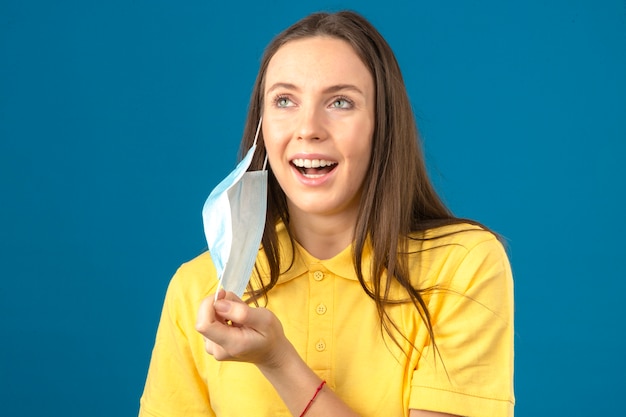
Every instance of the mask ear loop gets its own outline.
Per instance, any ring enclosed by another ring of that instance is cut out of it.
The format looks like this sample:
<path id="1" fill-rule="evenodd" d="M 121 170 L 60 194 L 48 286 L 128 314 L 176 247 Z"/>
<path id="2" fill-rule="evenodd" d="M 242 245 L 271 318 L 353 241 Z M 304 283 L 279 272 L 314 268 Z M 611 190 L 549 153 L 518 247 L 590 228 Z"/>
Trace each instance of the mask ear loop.
<path id="1" fill-rule="evenodd" d="M 261 116 L 258 124 L 254 139 L 253 146 L 256 146 L 262 123 L 263 117 Z M 266 153 L 266 154 L 263 165 L 262 171 L 265 171 L 267 166 L 268 159 L 267 152 Z"/>
<path id="2" fill-rule="evenodd" d="M 262 170 L 263 171 L 267 170 L 266 166 L 267 166 L 268 159 L 267 152 L 266 154 Z"/>
<path id="3" fill-rule="evenodd" d="M 260 130 L 262 123 L 263 117 L 261 116 L 259 120 L 255 135 L 254 142 L 253 141 L 253 146 L 256 146 L 257 144 L 258 137 L 260 132 Z"/>

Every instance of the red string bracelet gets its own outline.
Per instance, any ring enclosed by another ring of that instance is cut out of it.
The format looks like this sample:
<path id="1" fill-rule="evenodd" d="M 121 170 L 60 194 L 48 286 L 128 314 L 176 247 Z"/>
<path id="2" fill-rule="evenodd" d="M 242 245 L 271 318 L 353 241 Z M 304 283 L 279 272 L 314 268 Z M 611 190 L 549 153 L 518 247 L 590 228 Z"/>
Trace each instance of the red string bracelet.
<path id="1" fill-rule="evenodd" d="M 307 412 L 323 387 L 326 383 L 326 382 L 327 381 L 323 380 L 316 390 L 313 396 L 303 411 L 300 415 L 300 417 L 303 417 Z"/>

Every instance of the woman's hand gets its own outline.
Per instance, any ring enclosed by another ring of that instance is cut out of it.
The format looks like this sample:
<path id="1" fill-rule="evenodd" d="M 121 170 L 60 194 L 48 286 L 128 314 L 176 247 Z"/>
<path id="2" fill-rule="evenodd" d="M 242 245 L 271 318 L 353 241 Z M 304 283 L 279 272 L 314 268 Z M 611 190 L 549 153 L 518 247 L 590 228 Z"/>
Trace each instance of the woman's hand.
<path id="1" fill-rule="evenodd" d="M 199 309 L 196 330 L 204 336 L 206 351 L 220 361 L 228 360 L 252 363 L 264 368 L 272 368 L 281 366 L 292 347 L 286 338 L 281 324 L 277 317 L 270 311 L 264 308 L 253 308 L 249 306 L 233 293 L 219 290 L 216 301 L 213 295 L 204 299 Z"/>
<path id="2" fill-rule="evenodd" d="M 254 363 L 274 387 L 293 415 L 300 415 L 311 399 L 311 396 L 322 381 L 301 358 L 292 344 L 287 340 L 280 322 L 272 312 L 264 308 L 251 308 L 233 293 L 219 290 L 216 301 L 214 296 L 206 297 L 201 304 L 195 329 L 205 337 L 205 350 L 219 361 L 227 360 Z M 330 389 L 326 386 L 316 398 L 312 408 L 307 412 L 307 416 L 347 416 L 352 417 L 357 415 Z"/>

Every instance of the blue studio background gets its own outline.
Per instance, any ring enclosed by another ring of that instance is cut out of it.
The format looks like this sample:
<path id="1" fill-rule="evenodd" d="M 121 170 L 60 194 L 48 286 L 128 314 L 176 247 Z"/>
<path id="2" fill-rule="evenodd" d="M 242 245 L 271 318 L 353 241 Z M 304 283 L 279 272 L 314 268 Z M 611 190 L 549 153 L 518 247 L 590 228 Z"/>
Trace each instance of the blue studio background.
<path id="1" fill-rule="evenodd" d="M 229 2 L 153 0 L 65 1 L 1 0 L 0 9 L 0 414 L 4 416 L 136 416 L 166 285 L 179 264 L 204 251 L 200 209 L 211 188 L 234 166 L 249 96 L 263 48 L 275 34 L 310 11 L 353 8 L 370 18 L 397 53 L 418 119 L 433 180 L 455 214 L 484 222 L 507 238 L 516 282 L 516 412 L 518 416 L 622 415 L 626 345 L 621 334 L 625 329 L 624 216 L 626 113 L 626 4 L 625 0 L 535 1 L 395 1 Z"/>

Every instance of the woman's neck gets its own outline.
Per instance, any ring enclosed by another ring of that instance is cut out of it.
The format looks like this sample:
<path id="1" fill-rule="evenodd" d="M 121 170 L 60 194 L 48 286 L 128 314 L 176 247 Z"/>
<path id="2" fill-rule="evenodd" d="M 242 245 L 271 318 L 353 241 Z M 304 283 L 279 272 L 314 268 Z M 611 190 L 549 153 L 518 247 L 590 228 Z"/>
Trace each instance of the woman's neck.
<path id="1" fill-rule="evenodd" d="M 353 242 L 356 219 L 356 215 L 351 216 L 344 213 L 334 216 L 321 216 L 290 211 L 290 221 L 289 227 L 292 234 L 296 241 L 309 253 L 316 258 L 322 260 L 329 259 L 337 255 Z"/>

